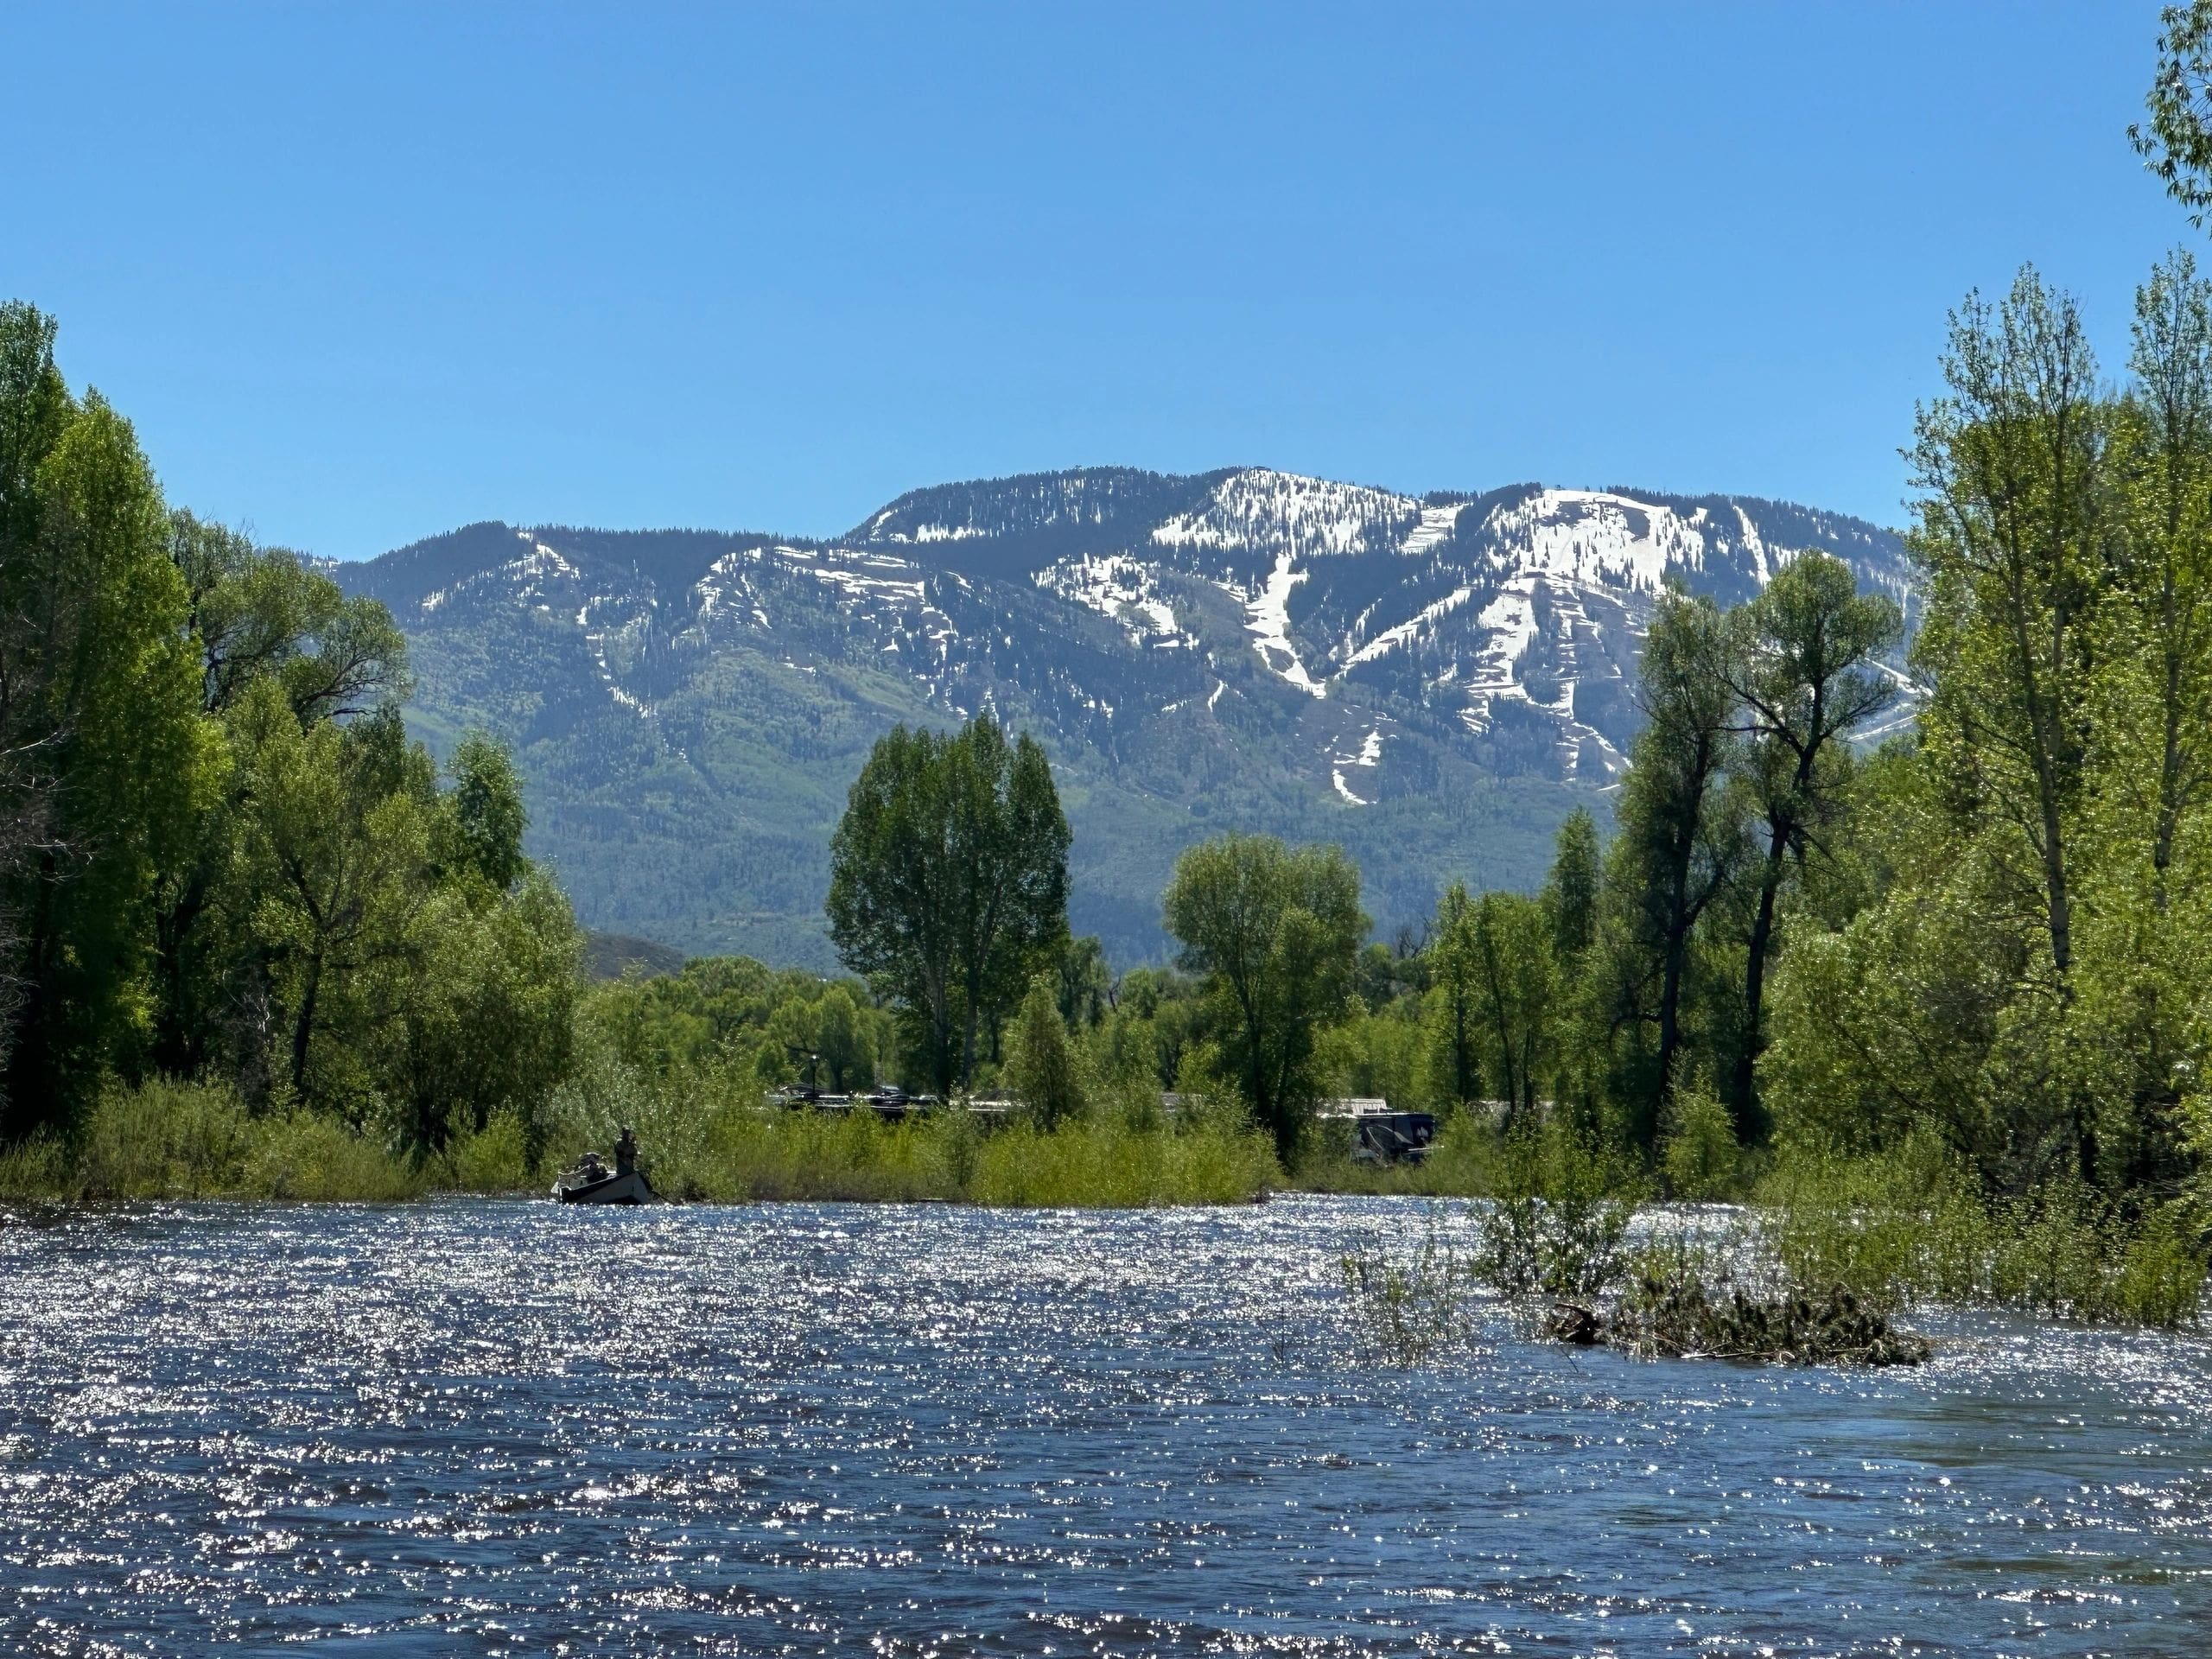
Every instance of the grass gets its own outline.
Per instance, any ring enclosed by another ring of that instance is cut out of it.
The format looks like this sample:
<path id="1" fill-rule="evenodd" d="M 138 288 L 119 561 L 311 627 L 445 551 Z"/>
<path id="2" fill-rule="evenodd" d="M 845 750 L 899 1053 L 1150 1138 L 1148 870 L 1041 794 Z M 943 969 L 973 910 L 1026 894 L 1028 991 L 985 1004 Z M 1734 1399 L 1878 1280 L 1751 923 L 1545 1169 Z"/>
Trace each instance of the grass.
<path id="1" fill-rule="evenodd" d="M 1249 1202 L 1282 1183 L 1267 1139 L 1213 1112 L 1174 1123 L 1104 1104 L 1047 1130 L 1023 1119 L 988 1128 L 966 1112 L 930 1112 L 888 1122 L 870 1112 L 797 1111 L 763 1104 L 757 1086 L 710 1076 L 651 1077 L 604 1058 L 562 1090 L 540 1123 L 495 1113 L 480 1132 L 456 1137 L 438 1154 L 415 1156 L 331 1117 L 306 1113 L 255 1116 L 227 1089 L 168 1080 L 106 1090 L 69 1140 L 44 1136 L 0 1154 L 0 1198 L 60 1200 L 231 1198 L 397 1201 L 437 1192 L 538 1193 L 586 1147 L 609 1148 L 623 1124 L 636 1129 L 649 1177 L 663 1197 L 689 1201 L 826 1200 L 970 1202 L 994 1205 L 1122 1207 Z"/>

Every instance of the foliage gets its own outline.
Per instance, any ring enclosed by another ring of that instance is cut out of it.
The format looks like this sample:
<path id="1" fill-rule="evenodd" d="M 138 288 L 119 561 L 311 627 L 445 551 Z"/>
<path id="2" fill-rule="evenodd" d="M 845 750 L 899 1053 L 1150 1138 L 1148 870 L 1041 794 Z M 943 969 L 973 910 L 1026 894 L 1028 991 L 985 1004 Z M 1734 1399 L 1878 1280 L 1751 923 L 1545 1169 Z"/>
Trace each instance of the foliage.
<path id="1" fill-rule="evenodd" d="M 0 304 L 0 1058 L 5 1058 L 0 1136 L 18 1137 L 47 1124 L 65 1124 L 88 1103 L 117 1046 L 141 1027 L 151 939 L 143 924 L 156 874 L 213 779 L 215 748 L 201 722 L 184 585 L 168 556 L 166 517 L 152 473 L 128 422 L 95 393 L 72 397 L 53 362 L 54 323 L 25 304 Z"/>
<path id="2" fill-rule="evenodd" d="M 1281 1160 L 1294 1162 L 1311 1106 L 1322 1089 L 1315 1064 L 1321 1026 L 1344 1011 L 1365 918 L 1359 912 L 1358 874 L 1339 849 L 1289 849 L 1269 837 L 1231 835 L 1192 849 L 1179 860 L 1164 901 L 1167 926 L 1183 945 L 1182 966 L 1208 980 L 1208 1021 L 1225 1067 L 1255 1122 L 1272 1134 Z"/>
<path id="3" fill-rule="evenodd" d="M 1081 1065 L 1062 1019 L 1058 1000 L 1058 985 L 1054 976 L 1040 974 L 1035 978 L 1015 1017 L 1007 1041 L 1003 1081 L 1016 1099 L 1027 1106 L 1043 1127 L 1051 1128 L 1084 1111 L 1087 1096 Z"/>
<path id="4" fill-rule="evenodd" d="M 1701 1074 L 1690 1084 L 1676 1089 L 1669 1103 L 1669 1121 L 1662 1141 L 1659 1166 L 1669 1192 L 1675 1199 L 1693 1203 L 1707 1202 L 1730 1196 L 1736 1188 L 1743 1155 L 1729 1110 Z"/>
<path id="5" fill-rule="evenodd" d="M 978 1032 L 1012 1007 L 1033 970 L 1066 934 L 1066 859 L 1070 836 L 1042 748 L 1026 734 L 1011 746 L 995 720 L 985 713 L 950 736 L 900 726 L 878 742 L 856 781 L 832 842 L 828 912 L 830 933 L 843 962 L 902 1010 L 939 1094 L 948 1096 L 976 1074 Z"/>
<path id="6" fill-rule="evenodd" d="M 2188 3 L 2166 5 L 2161 11 L 2158 66 L 2146 102 L 2151 118 L 2148 126 L 2131 125 L 2127 134 L 2149 170 L 2162 180 L 2174 199 L 2190 210 L 2191 221 L 2202 229 L 2212 209 L 2212 0 L 2189 0 Z"/>
<path id="7" fill-rule="evenodd" d="M 1529 1323 L 1533 1323 L 1540 1303 L 1561 1300 L 1588 1300 L 1608 1294 L 1625 1269 L 1627 1230 L 1634 1211 L 1633 1180 L 1615 1160 L 1582 1139 L 1564 1122 L 1526 1127 L 1507 1138 L 1497 1162 L 1492 1201 L 1481 1215 L 1475 1270 Z"/>
<path id="8" fill-rule="evenodd" d="M 1480 1277 L 1473 1263 L 1443 1235 L 1438 1216 L 1432 1211 L 1418 1246 L 1407 1257 L 1395 1257 L 1379 1245 L 1343 1254 L 1340 1266 L 1345 1293 L 1352 1308 L 1363 1353 L 1385 1363 L 1405 1368 L 1421 1365 L 1465 1338 L 1472 1324 L 1469 1305 Z"/>
<path id="9" fill-rule="evenodd" d="M 398 707 L 410 685 L 404 639 L 386 611 L 291 555 L 165 507 L 128 424 L 93 393 L 73 398 L 54 365 L 52 321 L 12 303 L 0 308 L 0 1057 L 6 1064 L 0 1138 L 45 1135 L 71 1179 L 98 1192 L 197 1189 L 390 1195 L 414 1188 L 418 1156 L 508 1110 L 530 1122 L 568 1065 L 578 941 L 566 902 L 524 855 L 520 785 L 504 753 L 480 735 L 459 743 L 442 789 L 432 756 L 405 735 Z M 162 1077 L 200 1078 L 254 1120 L 243 1174 L 194 1138 L 230 1122 L 205 1096 Z"/>

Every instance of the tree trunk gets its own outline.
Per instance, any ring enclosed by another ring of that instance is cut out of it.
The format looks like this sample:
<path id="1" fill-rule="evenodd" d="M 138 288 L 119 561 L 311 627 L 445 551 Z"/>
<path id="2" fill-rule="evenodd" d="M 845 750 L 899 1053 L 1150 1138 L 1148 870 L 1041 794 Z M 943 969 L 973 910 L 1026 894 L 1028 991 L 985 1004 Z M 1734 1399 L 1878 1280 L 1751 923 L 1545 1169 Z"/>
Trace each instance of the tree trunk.
<path id="1" fill-rule="evenodd" d="M 320 952 L 310 958 L 300 1006 L 295 1015 L 291 1047 L 291 1081 L 295 1101 L 305 1100 L 306 1078 L 323 963 Z"/>
<path id="2" fill-rule="evenodd" d="M 1770 840 L 1758 906 L 1749 940 L 1745 976 L 1745 1033 L 1736 1058 L 1730 1104 L 1738 1141 L 1747 1146 L 1764 1135 L 1764 1126 L 1756 1092 L 1756 1065 L 1764 1048 L 1763 1002 L 1764 974 L 1774 934 L 1776 910 L 1789 848 L 1789 829 L 1770 820 Z"/>

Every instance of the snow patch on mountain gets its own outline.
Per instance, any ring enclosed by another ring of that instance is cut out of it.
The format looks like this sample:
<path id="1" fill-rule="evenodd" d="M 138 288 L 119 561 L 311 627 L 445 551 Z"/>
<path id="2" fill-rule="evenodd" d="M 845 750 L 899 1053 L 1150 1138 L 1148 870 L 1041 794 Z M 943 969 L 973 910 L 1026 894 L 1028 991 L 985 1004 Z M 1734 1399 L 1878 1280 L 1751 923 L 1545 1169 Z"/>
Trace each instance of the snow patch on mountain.
<path id="1" fill-rule="evenodd" d="M 1095 611 L 1122 626 L 1133 645 L 1148 648 L 1183 648 L 1195 643 L 1178 626 L 1171 604 L 1161 595 L 1157 571 L 1135 558 L 1115 554 L 1061 561 L 1034 575 L 1035 586 Z"/>
<path id="2" fill-rule="evenodd" d="M 1704 570 L 1713 526 L 1710 510 L 1700 506 L 1686 516 L 1666 505 L 1642 502 L 1609 492 L 1548 488 L 1491 514 L 1484 529 L 1516 568 L 1570 582 L 1656 594 L 1669 572 Z M 1766 567 L 1764 546 L 1739 509 L 1730 509 L 1737 525 L 1730 539 L 1746 538 L 1764 582 Z"/>
<path id="3" fill-rule="evenodd" d="M 1416 556 L 1425 554 L 1452 537 L 1465 503 L 1421 508 L 1417 525 L 1406 539 L 1401 550 L 1405 555 Z"/>
<path id="4" fill-rule="evenodd" d="M 1154 544 L 1185 550 L 1245 553 L 1284 550 L 1293 557 L 1307 558 L 1384 550 L 1419 528 L 1422 512 L 1415 499 L 1382 490 L 1256 468 L 1233 474 L 1214 487 L 1202 509 L 1171 517 L 1150 531 Z"/>
<path id="5" fill-rule="evenodd" d="M 1345 670 L 1378 658 L 1390 652 L 1429 635 L 1439 620 L 1464 605 L 1476 590 L 1471 586 L 1462 586 L 1449 594 L 1429 604 L 1408 620 L 1383 631 L 1353 651 L 1345 662 Z"/>
<path id="6" fill-rule="evenodd" d="M 1294 555 L 1287 550 L 1278 555 L 1273 569 L 1260 592 L 1246 599 L 1247 632 L 1254 635 L 1255 649 L 1262 664 L 1273 673 L 1317 698 L 1327 696 L 1327 687 L 1313 680 L 1289 638 L 1288 602 L 1292 590 L 1308 577 L 1308 573 L 1293 569 Z M 1240 589 L 1224 583 L 1231 593 L 1244 597 Z"/>
<path id="7" fill-rule="evenodd" d="M 1347 766 L 1370 769 L 1376 767 L 1381 761 L 1382 741 L 1381 730 L 1378 726 L 1367 733 L 1358 751 L 1352 755 L 1333 754 L 1332 781 L 1337 793 L 1348 803 L 1356 806 L 1373 805 L 1374 799 L 1358 795 L 1349 786 L 1344 770 Z"/>

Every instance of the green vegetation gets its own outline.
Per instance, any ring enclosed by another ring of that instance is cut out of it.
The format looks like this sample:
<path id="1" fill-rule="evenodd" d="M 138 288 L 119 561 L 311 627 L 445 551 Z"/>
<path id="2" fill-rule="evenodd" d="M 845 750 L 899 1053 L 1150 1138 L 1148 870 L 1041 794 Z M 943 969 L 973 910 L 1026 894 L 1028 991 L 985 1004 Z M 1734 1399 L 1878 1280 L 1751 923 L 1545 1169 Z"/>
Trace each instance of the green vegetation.
<path id="1" fill-rule="evenodd" d="M 1643 721 L 1606 840 L 1586 811 L 1567 815 L 1538 894 L 1445 887 L 1426 926 L 1370 941 L 1359 868 L 1343 849 L 1232 831 L 1183 849 L 1159 904 L 1177 963 L 1112 974 L 1101 940 L 1069 934 L 1069 825 L 1043 748 L 983 714 L 954 733 L 897 724 L 861 766 L 830 847 L 827 925 L 851 978 L 709 957 L 588 988 L 567 900 L 524 854 L 522 792 L 505 750 L 453 730 L 442 767 L 401 723 L 410 669 L 391 615 L 296 558 L 167 509 L 125 421 L 55 370 L 51 321 L 20 304 L 0 308 L 0 1185 L 16 1193 L 353 1195 L 525 1189 L 628 1122 L 670 1195 L 1136 1204 L 1244 1199 L 1273 1187 L 1490 1198 L 1477 1269 L 1515 1299 L 1592 1300 L 1630 1281 L 1629 1215 L 1644 1199 L 1754 1201 L 1738 1260 L 1643 1257 L 1638 1305 L 1696 1325 L 1868 1334 L 1859 1313 L 1965 1300 L 2078 1319 L 2183 1323 L 2199 1307 L 2212 1217 L 2212 288 L 2184 251 L 2150 273 L 2121 380 L 2101 377 L 2075 302 L 2025 270 L 2000 303 L 1970 296 L 1952 320 L 1944 395 L 1917 416 L 1912 618 L 1824 551 L 1799 551 L 1734 607 L 1673 588 L 1657 598 L 1638 675 Z M 2145 152 L 2186 204 L 2204 206 L 2207 3 L 2171 12 Z M 1441 1132 L 1419 1166 L 1360 1162 L 1345 1119 L 1315 1109 L 1346 1095 L 1437 1115 Z M 846 1095 L 883 1084 L 986 1100 L 987 1111 L 792 1109 L 778 1090 Z M 1417 1279 L 1362 1278 L 1402 1302 Z"/>
<path id="2" fill-rule="evenodd" d="M 397 1192 L 417 1180 L 384 1173 L 385 1148 L 412 1168 L 506 1112 L 535 1127 L 569 1058 L 580 944 L 564 899 L 522 854 L 523 809 L 505 753 L 479 738 L 459 742 L 444 772 L 403 732 L 398 709 L 410 684 L 403 639 L 381 605 L 349 597 L 296 557 L 165 507 L 129 425 L 95 393 L 72 396 L 54 364 L 54 323 L 25 305 L 0 308 L 0 1140 L 65 1151 L 93 1188 Z M 175 1077 L 220 1091 L 233 1109 L 158 1085 Z M 253 1128 L 243 1165 L 226 1125 L 241 1111 Z M 160 1120 L 172 1107 L 187 1123 L 173 1135 Z"/>
<path id="3" fill-rule="evenodd" d="M 1011 746 L 996 721 L 986 713 L 950 736 L 899 726 L 878 742 L 856 781 L 832 842 L 827 913 L 840 958 L 894 1002 L 909 1025 L 908 1039 L 940 1095 L 975 1078 L 979 1029 L 995 1027 L 1027 983 L 1031 969 L 1066 936 L 1068 830 L 1042 748 L 1026 734 Z"/>

